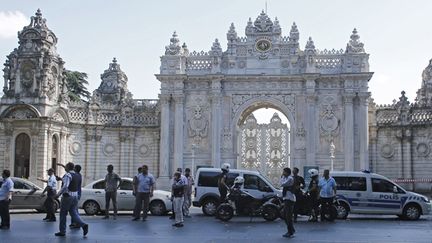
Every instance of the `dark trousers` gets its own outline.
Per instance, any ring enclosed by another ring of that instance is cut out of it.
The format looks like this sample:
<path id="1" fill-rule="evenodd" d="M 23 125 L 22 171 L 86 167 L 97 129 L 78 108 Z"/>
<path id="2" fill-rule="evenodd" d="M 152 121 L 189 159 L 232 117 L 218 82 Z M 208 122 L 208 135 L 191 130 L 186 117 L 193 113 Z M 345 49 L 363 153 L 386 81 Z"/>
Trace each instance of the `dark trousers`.
<path id="1" fill-rule="evenodd" d="M 0 212 L 1 222 L 1 226 L 5 226 L 10 227 L 10 220 L 9 205 L 10 203 L 8 199 L 5 200 L 1 201 L 0 202 Z"/>
<path id="2" fill-rule="evenodd" d="M 227 190 L 219 190 L 220 196 L 220 203 L 224 203 L 226 199 L 227 194 Z"/>
<path id="3" fill-rule="evenodd" d="M 66 196 L 64 194 L 61 200 L 60 213 L 60 220 L 59 229 L 61 233 L 65 233 L 66 231 L 66 217 L 68 213 L 69 213 L 74 223 L 81 227 L 85 225 L 85 224 L 81 219 L 78 213 L 78 198 L 73 196 Z"/>
<path id="4" fill-rule="evenodd" d="M 106 201 L 105 207 L 106 211 L 105 213 L 107 217 L 109 215 L 110 201 L 111 200 L 113 205 L 114 215 L 115 216 L 117 216 L 117 191 L 112 192 L 108 192 L 108 190 L 105 194 L 105 203 Z"/>
<path id="5" fill-rule="evenodd" d="M 55 193 L 50 192 L 49 191 L 46 199 L 44 203 L 44 205 L 46 212 L 47 213 L 46 218 L 50 220 L 55 219 L 56 219 L 55 212 L 55 206 L 54 208 L 55 202 L 55 198 L 54 200 Z"/>
<path id="6" fill-rule="evenodd" d="M 285 221 L 287 228 L 289 234 L 294 234 L 295 232 L 294 226 L 293 223 L 293 214 L 294 202 L 289 200 L 284 200 L 284 205 Z"/>
<path id="7" fill-rule="evenodd" d="M 298 212 L 300 207 L 300 203 L 304 203 L 304 201 L 303 194 L 301 193 L 297 193 L 295 194 L 296 200 L 296 202 L 294 203 L 293 214 L 293 218 L 295 222 L 297 220 Z"/>
<path id="8" fill-rule="evenodd" d="M 325 208 L 329 205 L 332 205 L 333 201 L 333 197 L 327 198 L 321 197 L 320 199 L 321 209 L 320 213 L 321 219 L 322 222 L 324 220 L 324 216 L 326 212 L 327 208 Z"/>
<path id="9" fill-rule="evenodd" d="M 133 216 L 134 214 L 134 218 L 140 218 L 140 213 L 142 209 L 143 212 L 143 219 L 146 219 L 149 208 L 149 204 L 150 194 L 149 192 L 139 192 L 137 193 L 136 194 L 136 199 L 134 211 Z"/>

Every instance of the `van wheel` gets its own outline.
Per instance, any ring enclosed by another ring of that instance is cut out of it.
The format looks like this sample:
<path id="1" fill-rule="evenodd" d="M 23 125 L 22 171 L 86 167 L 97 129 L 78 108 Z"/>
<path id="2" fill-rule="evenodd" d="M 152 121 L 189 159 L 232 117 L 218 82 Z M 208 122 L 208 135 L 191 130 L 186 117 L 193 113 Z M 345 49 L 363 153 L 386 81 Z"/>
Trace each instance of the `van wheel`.
<path id="1" fill-rule="evenodd" d="M 409 204 L 404 208 L 403 213 L 403 218 L 409 220 L 415 220 L 419 219 L 421 214 L 421 210 L 419 206 L 415 204 Z"/>
<path id="2" fill-rule="evenodd" d="M 335 206 L 337 210 L 337 219 L 347 219 L 349 213 L 349 209 L 348 205 L 345 204 L 347 203 L 340 202 L 336 205 Z"/>
<path id="3" fill-rule="evenodd" d="M 203 213 L 207 216 L 214 216 L 216 213 L 217 206 L 218 204 L 216 199 L 212 198 L 207 198 L 209 199 L 205 199 L 202 205 L 202 209 Z"/>

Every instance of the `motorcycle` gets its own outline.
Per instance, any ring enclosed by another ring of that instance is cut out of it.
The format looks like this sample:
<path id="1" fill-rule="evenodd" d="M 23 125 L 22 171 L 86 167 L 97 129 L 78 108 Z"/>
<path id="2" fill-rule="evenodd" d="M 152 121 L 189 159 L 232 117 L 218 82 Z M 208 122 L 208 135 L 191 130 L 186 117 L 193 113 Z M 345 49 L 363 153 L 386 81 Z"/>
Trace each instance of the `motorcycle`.
<path id="1" fill-rule="evenodd" d="M 335 197 L 331 203 L 323 203 L 321 202 L 316 213 L 317 216 L 321 214 L 321 220 L 334 221 L 337 217 L 337 206 L 339 203 Z M 296 204 L 297 214 L 299 215 L 312 216 L 312 210 L 313 208 L 311 195 L 308 193 L 304 193 L 301 197 L 296 198 Z M 280 198 L 278 204 L 280 208 L 280 217 L 285 220 L 284 206 L 282 198 Z"/>
<path id="2" fill-rule="evenodd" d="M 247 192 L 246 192 L 238 188 L 236 189 L 231 189 L 228 194 L 226 200 L 217 207 L 216 214 L 217 218 L 223 221 L 227 221 L 231 220 L 234 215 L 234 213 L 239 216 L 262 216 L 265 220 L 270 221 L 276 220 L 279 216 L 279 205 L 274 203 L 278 201 L 278 197 L 274 195 L 269 196 L 265 196 L 261 198 L 256 198 Z"/>

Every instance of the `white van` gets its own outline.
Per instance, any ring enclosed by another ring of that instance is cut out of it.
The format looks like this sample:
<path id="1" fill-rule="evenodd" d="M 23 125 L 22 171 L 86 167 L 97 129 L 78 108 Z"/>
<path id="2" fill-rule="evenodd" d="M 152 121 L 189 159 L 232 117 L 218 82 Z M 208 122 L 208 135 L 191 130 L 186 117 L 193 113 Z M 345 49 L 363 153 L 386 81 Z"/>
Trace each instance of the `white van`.
<path id="1" fill-rule="evenodd" d="M 386 177 L 366 171 L 360 172 L 339 172 L 333 171 L 329 173 L 335 180 L 337 184 L 337 199 L 339 203 L 338 208 L 338 218 L 346 218 L 349 213 L 364 214 L 397 215 L 402 219 L 417 220 L 422 215 L 428 214 L 432 211 L 430 200 L 425 196 L 412 192 L 407 191 L 400 186 L 392 182 Z"/>
<path id="2" fill-rule="evenodd" d="M 221 173 L 221 168 L 201 168 L 196 172 L 195 181 L 195 189 L 194 193 L 193 206 L 197 207 L 201 207 L 204 214 L 209 216 L 213 216 L 219 203 L 218 179 Z M 227 179 L 227 184 L 231 187 L 235 178 L 238 176 L 244 177 L 244 183 L 242 188 L 253 196 L 258 198 L 269 195 L 282 195 L 282 191 L 274 187 L 270 181 L 266 177 L 255 171 L 242 170 L 230 169 Z"/>

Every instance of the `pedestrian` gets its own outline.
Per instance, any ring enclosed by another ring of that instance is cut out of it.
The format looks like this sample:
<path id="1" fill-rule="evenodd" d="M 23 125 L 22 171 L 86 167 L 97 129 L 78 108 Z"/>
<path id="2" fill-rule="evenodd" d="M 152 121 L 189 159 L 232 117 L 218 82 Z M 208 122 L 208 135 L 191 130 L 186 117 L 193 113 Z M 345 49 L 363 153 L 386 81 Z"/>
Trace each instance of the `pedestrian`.
<path id="1" fill-rule="evenodd" d="M 0 214 L 1 220 L 0 229 L 10 229 L 10 218 L 9 205 L 12 199 L 12 192 L 14 187 L 14 183 L 13 182 L 10 178 L 10 171 L 8 170 L 3 170 L 2 175 L 3 180 L 2 184 L 0 188 Z"/>
<path id="2" fill-rule="evenodd" d="M 324 216 L 325 210 L 323 210 L 325 204 L 326 205 L 331 205 L 333 202 L 333 200 L 336 195 L 336 182 L 334 178 L 330 177 L 328 168 L 323 173 L 323 177 L 319 180 L 319 184 L 318 185 L 320 189 L 320 193 L 321 213 L 321 221 L 324 221 L 325 217 Z"/>
<path id="3" fill-rule="evenodd" d="M 142 218 L 143 221 L 146 221 L 149 208 L 149 201 L 151 196 L 152 198 L 154 188 L 155 180 L 153 176 L 153 175 L 148 172 L 148 167 L 147 165 L 143 165 L 142 169 L 142 173 L 137 176 L 137 187 L 135 207 L 133 215 L 133 221 L 136 221 L 140 219 L 140 213 L 142 208 L 143 213 Z"/>
<path id="4" fill-rule="evenodd" d="M 108 219 L 109 217 L 110 200 L 111 200 L 113 205 L 114 213 L 113 219 L 116 220 L 117 214 L 117 191 L 120 186 L 121 180 L 121 179 L 117 174 L 113 172 L 114 168 L 111 164 L 107 166 L 107 170 L 108 172 L 105 177 L 104 181 L 105 181 L 105 215 L 104 219 Z"/>
<path id="5" fill-rule="evenodd" d="M 230 164 L 226 163 L 224 163 L 221 167 L 221 174 L 219 175 L 218 182 L 218 188 L 220 196 L 220 203 L 223 203 L 226 199 L 226 198 L 229 188 L 227 184 L 227 178 L 230 167 Z"/>
<path id="6" fill-rule="evenodd" d="M 181 179 L 181 174 L 178 170 L 174 174 L 173 182 L 172 187 L 173 202 L 174 208 L 175 218 L 175 222 L 172 226 L 179 227 L 183 227 L 183 221 L 184 223 L 183 214 L 183 206 L 185 189 L 186 185 L 184 180 Z"/>
<path id="7" fill-rule="evenodd" d="M 303 177 L 299 175 L 298 176 L 299 170 L 297 167 L 294 167 L 292 173 L 293 173 L 294 185 L 294 193 L 296 197 L 296 202 L 294 205 L 294 210 L 293 221 L 297 223 L 298 209 L 300 207 L 299 203 L 303 202 L 303 193 L 302 189 L 304 189 L 305 185 L 305 181 Z"/>
<path id="8" fill-rule="evenodd" d="M 182 168 L 177 168 L 176 171 L 180 173 L 180 178 L 185 185 L 187 184 L 187 179 L 182 173 Z M 173 194 L 171 195 L 172 209 L 172 213 L 170 217 L 168 218 L 171 219 L 175 219 L 175 213 L 173 200 L 174 200 Z M 173 179 L 173 184 L 174 182 L 174 177 Z"/>
<path id="9" fill-rule="evenodd" d="M 78 179 L 79 179 L 78 190 L 78 202 L 79 202 L 81 197 L 82 181 L 82 176 L 80 173 L 81 169 L 82 169 L 80 165 L 76 164 L 74 167 L 74 172 L 75 172 Z M 69 225 L 70 229 L 77 229 L 81 228 L 80 225 L 74 222 L 73 218 L 71 218 L 71 224 Z M 78 207 L 76 207 L 76 212 L 78 216 L 79 214 Z"/>
<path id="10" fill-rule="evenodd" d="M 186 218 L 191 218 L 189 210 L 191 206 L 192 200 L 191 202 L 192 189 L 194 182 L 193 176 L 191 174 L 191 170 L 188 168 L 186 168 L 185 171 L 185 176 L 187 180 L 186 189 L 185 188 L 184 198 L 183 209 L 183 213 Z"/>
<path id="11" fill-rule="evenodd" d="M 60 215 L 59 232 L 55 233 L 55 236 L 65 236 L 66 230 L 66 217 L 68 213 L 71 215 L 73 221 L 80 226 L 83 230 L 83 234 L 85 237 L 88 233 L 88 224 L 84 223 L 81 219 L 78 213 L 78 193 L 79 187 L 81 183 L 81 177 L 74 170 L 74 163 L 67 163 L 65 167 L 66 172 L 62 179 L 62 186 L 55 198 L 58 199 L 61 195 Z"/>
<path id="12" fill-rule="evenodd" d="M 133 196 L 137 197 L 136 196 L 138 187 L 138 177 L 142 172 L 142 167 L 138 167 L 137 171 L 139 172 L 133 177 Z"/>
<path id="13" fill-rule="evenodd" d="M 47 193 L 47 197 L 44 203 L 44 206 L 47 212 L 46 217 L 42 220 L 46 220 L 48 222 L 52 222 L 56 221 L 55 210 L 55 198 L 57 191 L 57 180 L 55 175 L 54 174 L 54 170 L 55 169 L 51 168 L 47 170 L 48 175 L 48 179 L 46 180 L 45 180 L 38 178 L 39 180 L 44 182 L 48 184 L 47 185 L 41 195 L 42 197 L 45 195 L 45 191 Z"/>
<path id="14" fill-rule="evenodd" d="M 310 174 L 311 180 L 308 187 L 308 191 L 310 196 L 311 215 L 309 219 L 310 222 L 317 222 L 317 218 L 319 209 L 319 190 L 318 183 L 319 185 L 319 180 L 318 178 L 319 174 L 318 170 L 314 169 L 311 169 L 307 172 Z"/>
<path id="15" fill-rule="evenodd" d="M 281 177 L 280 184 L 283 189 L 284 212 L 285 214 L 285 224 L 286 222 L 288 232 L 282 236 L 285 237 L 290 238 L 294 237 L 295 229 L 294 230 L 293 219 L 293 209 L 296 198 L 293 192 L 294 190 L 294 179 L 291 175 L 291 169 L 289 168 L 284 168 L 283 173 Z"/>

